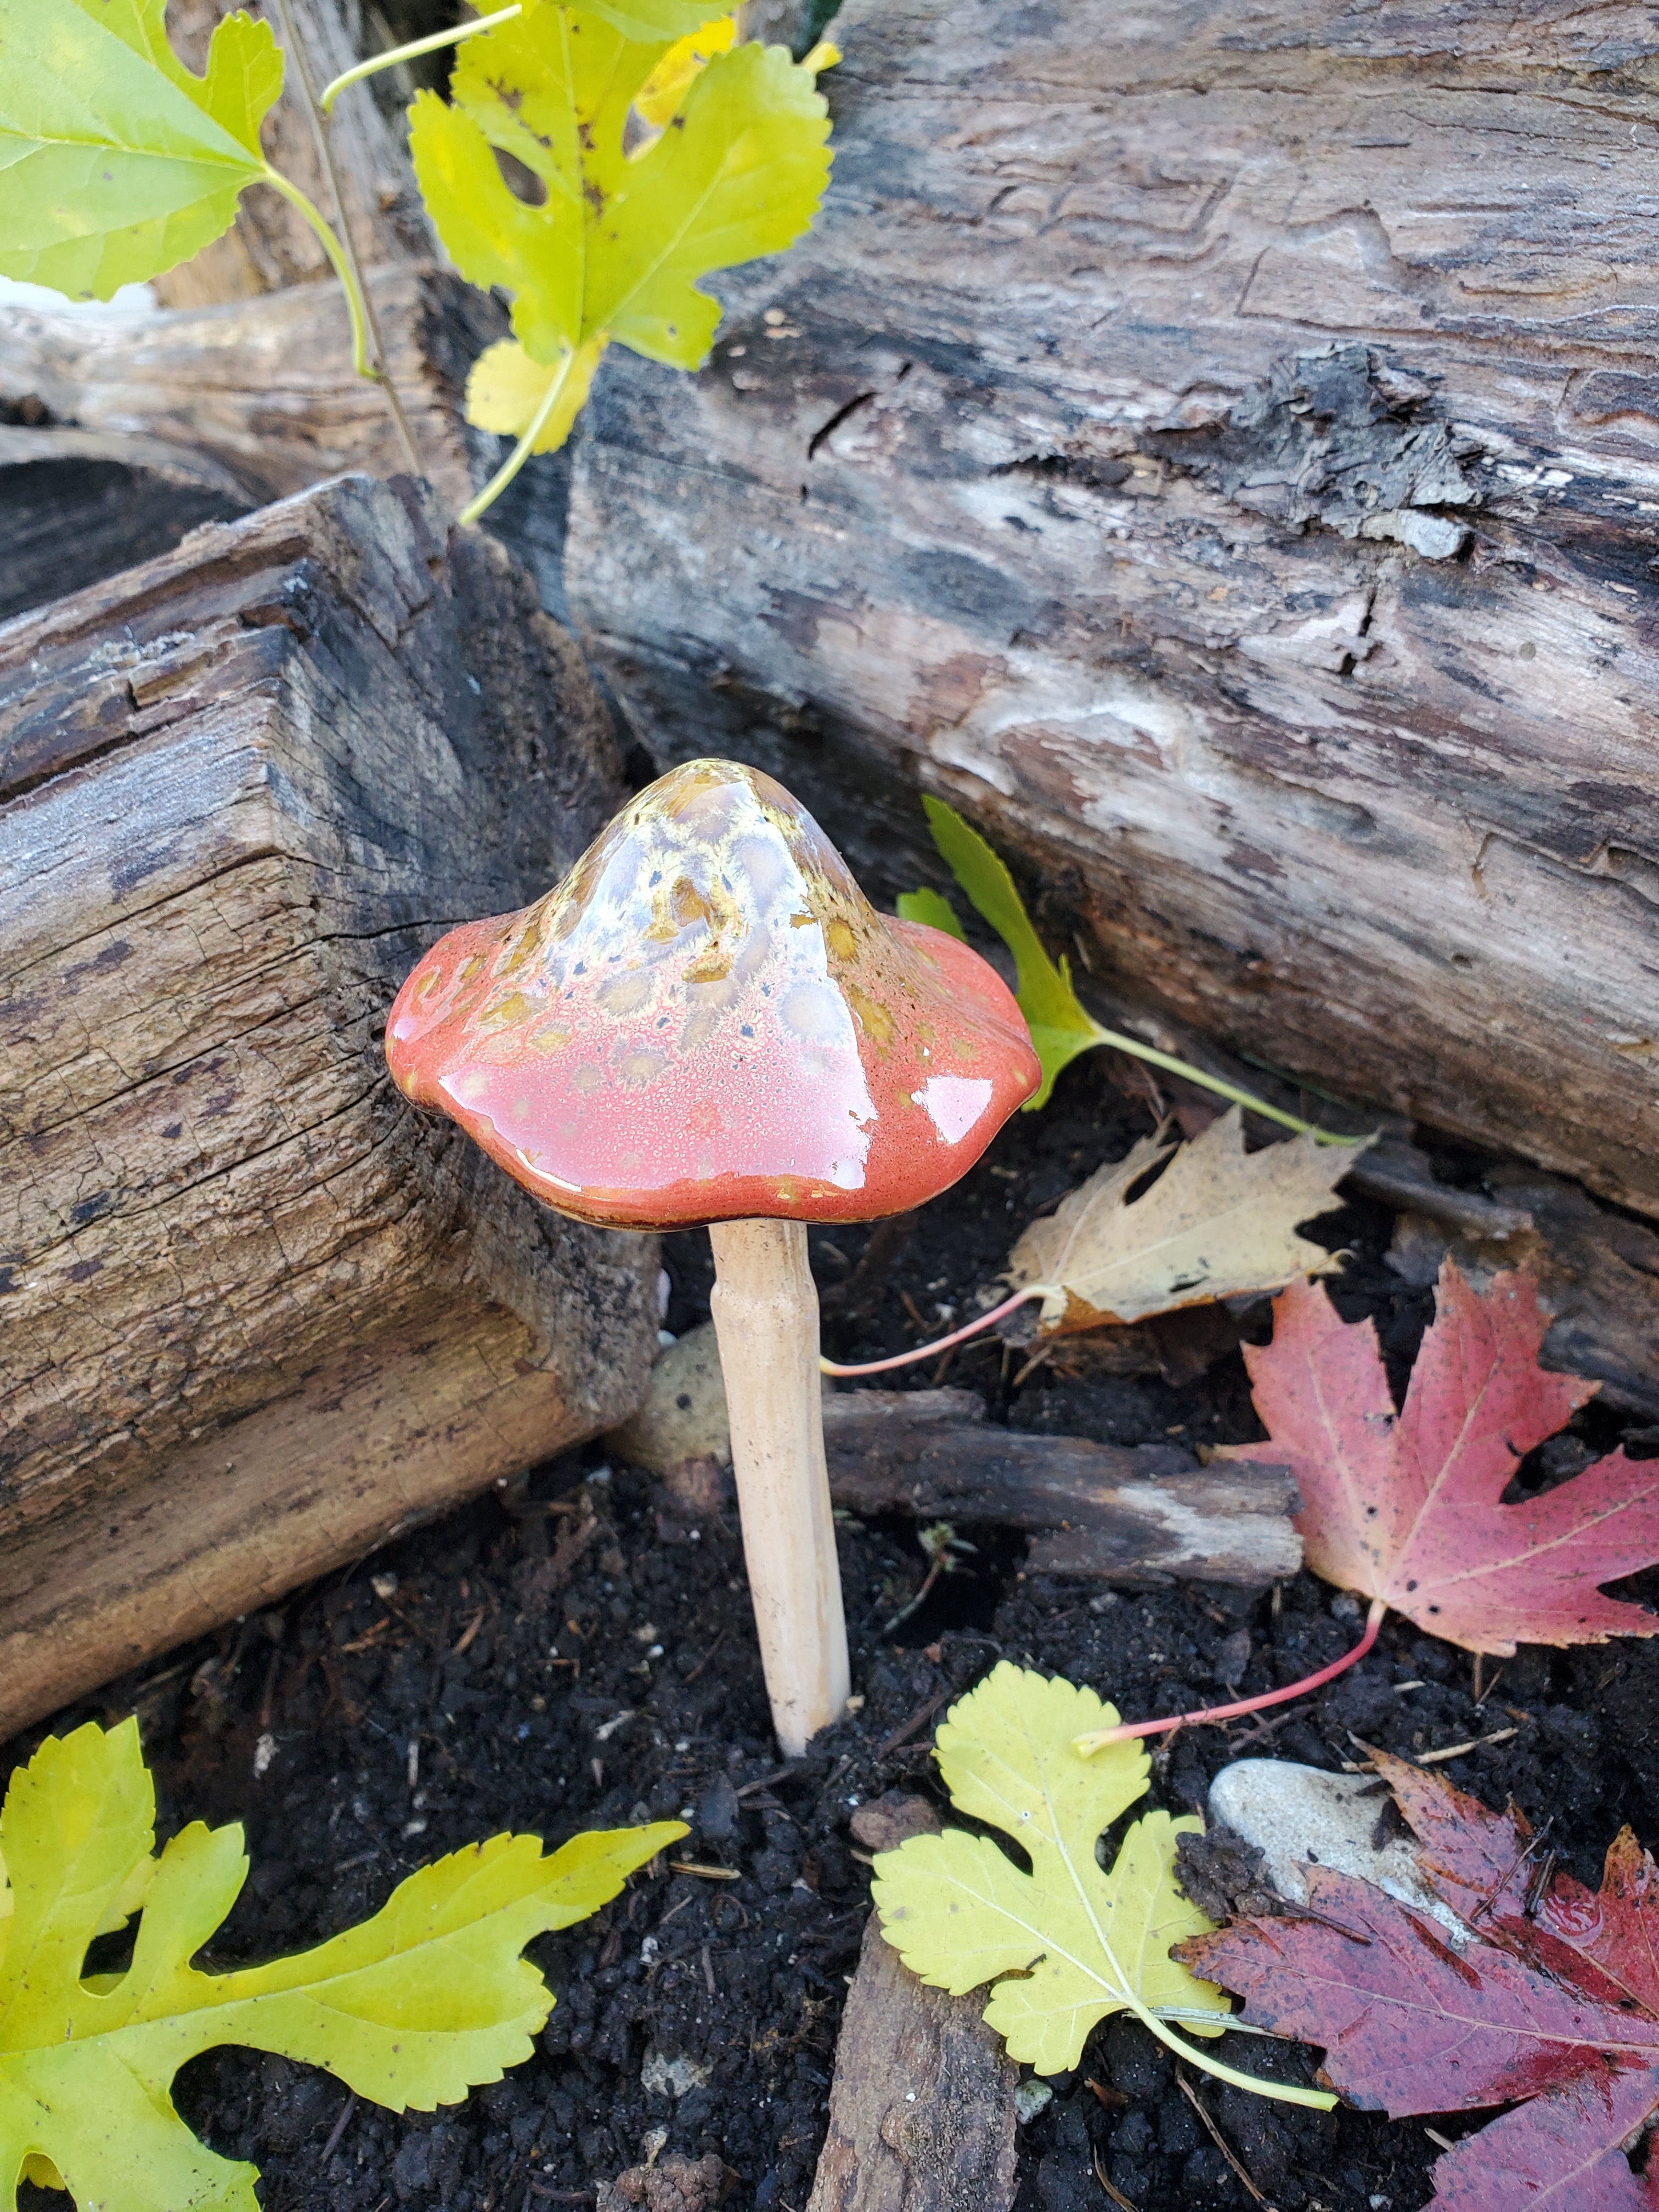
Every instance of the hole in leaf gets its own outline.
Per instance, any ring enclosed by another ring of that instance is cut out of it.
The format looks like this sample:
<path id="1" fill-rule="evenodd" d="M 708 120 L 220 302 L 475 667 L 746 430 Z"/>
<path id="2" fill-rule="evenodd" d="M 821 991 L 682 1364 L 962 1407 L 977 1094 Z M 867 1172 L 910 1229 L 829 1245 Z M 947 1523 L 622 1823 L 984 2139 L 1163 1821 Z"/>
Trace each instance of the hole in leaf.
<path id="1" fill-rule="evenodd" d="M 500 148 L 493 149 L 497 166 L 508 189 L 522 204 L 538 209 L 546 204 L 548 194 L 547 183 L 514 155 Z"/>

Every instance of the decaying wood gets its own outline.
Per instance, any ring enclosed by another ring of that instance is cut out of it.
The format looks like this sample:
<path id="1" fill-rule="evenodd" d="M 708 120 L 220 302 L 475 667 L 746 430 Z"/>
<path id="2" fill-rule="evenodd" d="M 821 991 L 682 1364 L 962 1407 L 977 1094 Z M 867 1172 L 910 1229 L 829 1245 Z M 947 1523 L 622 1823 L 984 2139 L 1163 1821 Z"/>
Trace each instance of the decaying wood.
<path id="1" fill-rule="evenodd" d="M 9 306 L 0 323 L 0 400 L 11 417 L 39 418 L 42 428 L 11 429 L 3 455 L 8 470 L 27 463 L 34 438 L 44 458 L 66 428 L 133 442 L 127 455 L 133 468 L 207 472 L 248 507 L 301 490 L 328 475 L 358 467 L 386 477 L 407 468 L 383 391 L 353 373 L 346 307 L 337 284 L 309 283 L 256 300 L 149 313 Z M 425 475 L 447 506 L 462 504 L 471 489 L 470 447 L 460 415 L 465 375 L 477 352 L 502 332 L 503 318 L 488 298 L 431 265 L 400 263 L 374 270 L 368 279 L 394 375 Z M 108 443 L 104 457 L 123 458 L 119 444 Z"/>
<path id="2" fill-rule="evenodd" d="M 1299 1571 L 1303 1548 L 1290 1518 L 1299 1504 L 1294 1485 L 1284 1468 L 1243 1462 L 1205 1470 L 1185 1451 L 1169 1446 L 1115 1447 L 1081 1439 L 1022 1433 L 985 1422 L 983 1401 L 969 1391 L 841 1392 L 823 1405 L 825 1441 L 833 1501 L 863 1516 L 900 1510 L 929 1521 L 1000 1522 L 1038 1531 L 1027 1563 L 1033 1571 L 1090 1575 L 1111 1582 L 1155 1584 L 1178 1577 L 1261 1587 Z"/>
<path id="3" fill-rule="evenodd" d="M 378 1042 L 395 984 L 442 927 L 534 896 L 569 864 L 620 795 L 613 738 L 570 641 L 538 611 L 528 575 L 476 532 L 447 540 L 422 497 L 359 477 L 197 534 L 173 554 L 0 629 L 0 1732 L 145 1656 L 377 1541 L 392 1526 L 617 1421 L 642 1390 L 655 1339 L 651 1241 L 586 1230 L 538 1208 L 447 1124 L 423 1121 L 390 1085 Z"/>
<path id="4" fill-rule="evenodd" d="M 1659 760 L 1654 514 L 1659 511 L 1659 310 L 1650 304 L 1656 21 L 1636 9 L 1455 0 L 1358 9 L 1343 0 L 1182 0 L 1137 11 L 1071 0 L 1022 12 L 999 0 L 848 0 L 836 27 L 847 60 L 826 79 L 840 149 L 824 213 L 789 257 L 721 282 L 731 308 L 708 371 L 685 380 L 612 349 L 578 445 L 568 572 L 573 602 L 641 738 L 665 758 L 726 749 L 771 767 L 819 810 L 877 890 L 939 875 L 914 806 L 913 779 L 955 799 L 1028 869 L 1051 940 L 1153 1037 L 1201 1032 L 1309 1081 L 1574 1175 L 1636 1209 L 1659 1212 Z"/>
<path id="5" fill-rule="evenodd" d="M 1524 1226 L 1501 1237 L 1487 1233 L 1479 1218 L 1449 1223 L 1421 1209 L 1401 1212 L 1388 1261 L 1401 1275 L 1419 1285 L 1431 1284 L 1448 1250 L 1478 1285 L 1503 1269 L 1523 1266 L 1539 1279 L 1540 1304 L 1553 1317 L 1540 1354 L 1547 1366 L 1598 1380 L 1607 1403 L 1659 1419 L 1659 1232 L 1616 1210 L 1600 1206 L 1572 1183 L 1532 1170 L 1504 1167 L 1488 1178 L 1499 1197 L 1493 1212 L 1517 1215 Z"/>
<path id="6" fill-rule="evenodd" d="M 871 1914 L 843 2015 L 831 2088 L 829 2126 L 807 2212 L 1008 2212 L 1016 2188 L 1015 2104 L 1019 2073 L 983 2020 L 983 1996 L 953 1996 L 921 1983 L 881 1936 L 878 1917 Z"/>

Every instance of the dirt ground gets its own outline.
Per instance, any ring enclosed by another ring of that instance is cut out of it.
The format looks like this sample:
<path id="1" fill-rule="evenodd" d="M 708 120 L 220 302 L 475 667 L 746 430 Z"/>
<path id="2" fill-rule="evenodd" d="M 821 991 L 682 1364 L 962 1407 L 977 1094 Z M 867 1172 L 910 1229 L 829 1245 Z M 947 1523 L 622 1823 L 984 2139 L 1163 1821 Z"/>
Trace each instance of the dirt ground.
<path id="1" fill-rule="evenodd" d="M 139 1712 L 167 1832 L 191 1819 L 245 1823 L 253 1873 L 212 1955 L 227 1963 L 307 1946 L 373 1911 L 414 1866 L 473 1838 L 511 1828 L 558 1840 L 583 1827 L 679 1816 L 692 1827 L 677 1857 L 734 1875 L 642 1877 L 598 1918 L 535 1947 L 558 2002 L 532 2060 L 459 2109 L 397 2118 L 355 2100 L 324 2074 L 244 2052 L 210 2053 L 179 2076 L 179 2109 L 217 2150 L 258 2162 L 268 2212 L 522 2212 L 591 2203 L 598 2185 L 653 2151 L 715 2152 L 735 2173 L 737 2212 L 803 2212 L 822 2136 L 839 2015 L 867 1911 L 868 1877 L 847 1825 L 858 1803 L 893 1787 L 929 1789 L 932 1721 L 1002 1656 L 1094 1685 L 1133 1717 L 1219 1699 L 1248 1638 L 1245 1692 L 1285 1682 L 1335 1656 L 1358 1636 L 1357 1607 L 1306 1575 L 1273 1594 L 1188 1586 L 1133 1594 L 1021 1574 L 1022 1539 L 967 1528 L 980 1553 L 893 1636 L 880 1632 L 924 1571 L 914 1533 L 901 1522 L 840 1528 L 858 1711 L 784 1772 L 771 1746 L 734 1518 L 689 1522 L 651 1482 L 590 1449 L 539 1470 L 525 1500 L 486 1499 L 57 1717 L 53 1727 Z M 1404 1754 L 1503 1734 L 1443 1771 L 1496 1805 L 1510 1795 L 1585 1881 L 1622 1820 L 1659 1845 L 1659 1644 L 1634 1642 L 1487 1665 L 1479 1704 L 1468 1656 L 1390 1621 L 1373 1656 L 1316 1699 L 1255 1723 L 1187 1731 L 1154 1754 L 1152 1802 L 1199 1808 L 1213 1771 L 1247 1751 L 1336 1767 L 1363 1738 Z M 1123 2021 L 1097 2034 L 1082 2069 L 1021 2131 L 1020 2212 L 1201 2212 L 1267 2201 L 1287 2212 L 1409 2212 L 1427 2203 L 1435 2146 L 1421 2122 L 1292 2112 L 1199 2080 L 1196 2094 L 1261 2196 L 1253 2200 L 1151 2039 Z M 982 1164 L 903 1235 L 842 1230 L 812 1239 L 830 1350 L 850 1358 L 897 1349 L 994 1278 L 1018 1229 L 1152 1121 L 1111 1088 L 1099 1060 L 1074 1065 L 1046 1114 L 1016 1117 Z M 948 1379 L 987 1391 L 994 1419 L 1121 1443 L 1243 1442 L 1260 1436 L 1236 1349 L 1182 1386 L 1152 1376 L 1060 1376 L 994 1346 L 957 1355 Z M 1399 1383 L 1433 1306 L 1382 1263 L 1393 1223 L 1385 1208 L 1355 1203 L 1314 1232 L 1352 1255 L 1334 1292 L 1346 1317 L 1375 1315 Z M 569 1520 L 526 1510 L 586 1483 L 603 1525 L 562 1589 L 549 1590 L 549 1542 Z M 1522 1468 L 1523 1485 L 1560 1480 L 1617 1441 L 1620 1422 L 1595 1405 Z M 669 1240 L 676 1331 L 707 1315 L 706 1240 Z M 1214 2047 L 1237 2064 L 1310 2079 L 1314 2053 L 1236 2036 Z M 1448 1180 L 1478 1180 L 1479 1163 L 1447 1157 Z M 1659 1597 L 1656 1575 L 1625 1590 Z M 1264 1337 L 1265 1305 L 1242 1325 Z M 1472 2119 L 1434 2124 L 1455 2140 Z"/>

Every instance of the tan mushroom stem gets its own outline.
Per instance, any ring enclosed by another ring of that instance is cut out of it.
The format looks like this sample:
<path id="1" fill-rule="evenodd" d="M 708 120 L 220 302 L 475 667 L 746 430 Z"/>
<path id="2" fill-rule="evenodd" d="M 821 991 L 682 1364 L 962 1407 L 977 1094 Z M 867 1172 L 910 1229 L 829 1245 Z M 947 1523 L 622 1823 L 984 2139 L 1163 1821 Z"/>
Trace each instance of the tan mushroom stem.
<path id="1" fill-rule="evenodd" d="M 822 1424 L 817 1296 L 809 1266 L 806 1225 L 802 1221 L 749 1219 L 713 1224 L 709 1231 L 717 1273 L 710 1302 L 724 1376 L 745 1557 L 766 1683 L 777 1740 L 786 1758 L 800 1755 L 813 1734 L 842 1716 L 850 1689 L 850 1673 Z"/>

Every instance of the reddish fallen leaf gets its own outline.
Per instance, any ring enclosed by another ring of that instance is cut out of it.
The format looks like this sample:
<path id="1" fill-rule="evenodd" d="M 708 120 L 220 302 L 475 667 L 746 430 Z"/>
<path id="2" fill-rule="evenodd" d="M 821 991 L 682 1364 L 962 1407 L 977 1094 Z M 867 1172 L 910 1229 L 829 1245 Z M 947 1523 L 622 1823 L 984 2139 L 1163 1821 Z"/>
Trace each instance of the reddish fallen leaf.
<path id="1" fill-rule="evenodd" d="M 1377 1754 L 1377 1764 L 1422 1844 L 1421 1875 L 1464 1923 L 1468 1941 L 1456 1948 L 1445 1929 L 1364 1881 L 1310 1866 L 1308 1905 L 1320 1917 L 1254 1917 L 1176 1948 L 1192 1972 L 1245 1996 L 1246 2021 L 1324 2049 L 1323 2078 L 1356 2106 L 1398 2116 L 1514 2106 L 1437 2161 L 1434 2205 L 1443 2212 L 1655 2212 L 1659 2206 L 1659 2159 L 1638 2175 L 1624 2148 L 1659 2109 L 1659 1869 L 1626 1828 L 1611 1847 L 1600 1893 L 1548 1871 L 1527 1824 L 1513 1809 L 1500 1816 L 1432 1773 Z"/>
<path id="2" fill-rule="evenodd" d="M 1553 1489 L 1507 1505 L 1499 1502 L 1522 1456 L 1559 1429 L 1599 1386 L 1542 1368 L 1536 1359 L 1547 1326 L 1530 1275 L 1504 1273 L 1479 1294 L 1448 1258 L 1437 1280 L 1436 1321 L 1425 1334 L 1397 1415 L 1371 1320 L 1345 1325 L 1322 1285 L 1299 1280 L 1274 1299 L 1272 1342 L 1244 1350 L 1257 1413 L 1270 1433 L 1272 1455 L 1287 1462 L 1305 1504 L 1296 1519 L 1308 1565 L 1327 1580 L 1372 1599 L 1365 1637 L 1341 1659 L 1296 1683 L 1234 1704 L 1099 1730 L 1077 1743 L 1085 1754 L 1114 1741 L 1245 1715 L 1304 1695 L 1354 1664 L 1372 1647 L 1387 1608 L 1469 1651 L 1509 1657 L 1520 1640 L 1559 1646 L 1659 1633 L 1659 1613 L 1601 1595 L 1598 1586 L 1659 1562 L 1659 1458 L 1635 1463 L 1620 1449 Z M 1260 1459 L 1263 1445 L 1224 1447 L 1215 1456 Z"/>
<path id="3" fill-rule="evenodd" d="M 1505 1273 L 1478 1294 L 1449 1259 L 1438 1279 L 1436 1322 L 1425 1335 L 1397 1417 L 1370 1321 L 1345 1325 L 1322 1286 L 1299 1282 L 1276 1298 L 1272 1343 L 1245 1350 L 1257 1410 L 1305 1500 L 1297 1521 L 1310 1565 L 1325 1579 L 1380 1601 L 1428 1631 L 1474 1652 L 1510 1656 L 1519 1641 L 1561 1645 L 1659 1633 L 1659 1614 L 1601 1595 L 1596 1587 L 1659 1561 L 1659 1459 L 1636 1463 L 1619 1450 L 1556 1488 L 1509 1505 L 1498 1503 L 1522 1455 L 1558 1431 L 1597 1386 L 1540 1368 L 1536 1358 L 1547 1326 L 1531 1277 Z M 1261 1446 L 1231 1448 L 1238 1455 L 1261 1456 Z"/>

